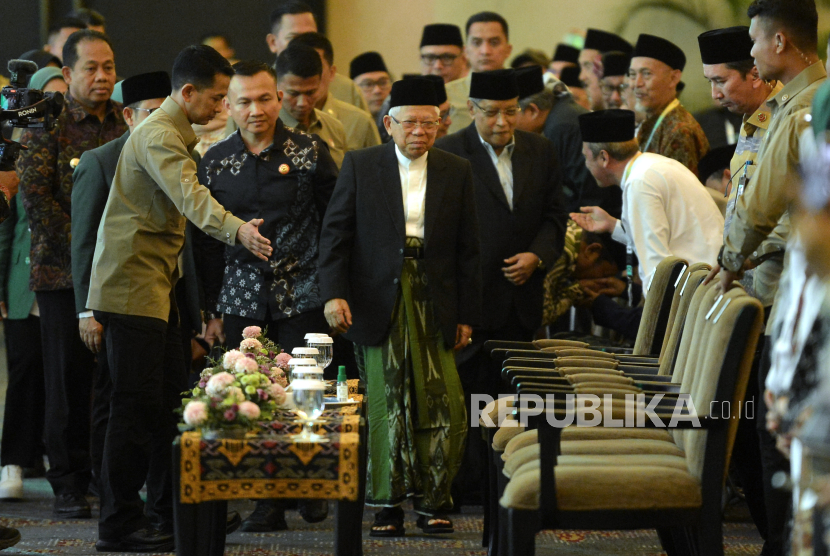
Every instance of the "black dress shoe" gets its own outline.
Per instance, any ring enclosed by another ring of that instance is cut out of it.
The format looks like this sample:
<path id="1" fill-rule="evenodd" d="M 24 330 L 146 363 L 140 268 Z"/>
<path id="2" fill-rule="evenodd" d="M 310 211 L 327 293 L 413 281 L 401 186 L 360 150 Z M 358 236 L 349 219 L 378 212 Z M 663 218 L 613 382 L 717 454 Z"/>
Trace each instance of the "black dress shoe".
<path id="1" fill-rule="evenodd" d="M 21 536 L 18 530 L 8 527 L 0 526 L 0 550 L 2 550 L 13 546 L 21 540 Z"/>
<path id="2" fill-rule="evenodd" d="M 242 523 L 241 515 L 236 511 L 231 511 L 227 513 L 226 531 L 226 535 L 230 534 L 238 530 Z"/>
<path id="3" fill-rule="evenodd" d="M 328 500 L 310 500 L 300 500 L 298 504 L 298 511 L 301 517 L 308 523 L 316 523 L 325 520 L 328 514 Z"/>
<path id="4" fill-rule="evenodd" d="M 96 543 L 95 547 L 98 552 L 171 552 L 175 550 L 175 544 L 173 535 L 154 528 L 145 528 L 134 532 L 124 537 L 115 540 L 99 539 Z"/>
<path id="5" fill-rule="evenodd" d="M 255 510 L 241 523 L 241 530 L 245 532 L 270 532 L 287 530 L 288 528 L 284 515 L 284 507 L 283 503 L 275 500 L 257 500 Z"/>
<path id="6" fill-rule="evenodd" d="M 89 504 L 85 497 L 78 493 L 64 493 L 56 496 L 53 511 L 55 516 L 63 518 L 91 518 L 91 509 Z"/>

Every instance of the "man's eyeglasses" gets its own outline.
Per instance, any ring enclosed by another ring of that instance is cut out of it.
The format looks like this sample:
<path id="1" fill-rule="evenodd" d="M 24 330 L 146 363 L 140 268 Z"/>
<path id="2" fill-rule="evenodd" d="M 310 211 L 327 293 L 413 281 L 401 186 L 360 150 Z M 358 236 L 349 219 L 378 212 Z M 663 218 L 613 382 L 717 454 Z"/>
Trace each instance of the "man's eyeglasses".
<path id="1" fill-rule="evenodd" d="M 501 110 L 495 109 L 484 109 L 476 102 L 471 100 L 475 107 L 479 109 L 483 113 L 485 117 L 489 119 L 493 119 L 497 118 L 500 113 L 506 117 L 515 117 L 522 109 L 518 106 L 512 106 Z"/>
<path id="2" fill-rule="evenodd" d="M 390 115 L 390 118 L 396 123 L 401 126 L 403 130 L 409 132 L 414 131 L 417 127 L 421 127 L 424 131 L 428 132 L 435 131 L 439 125 L 439 121 L 424 121 L 408 120 L 400 121 Z"/>
<path id="3" fill-rule="evenodd" d="M 390 86 L 391 82 L 389 78 L 384 77 L 379 79 L 375 81 L 369 80 L 363 80 L 355 84 L 359 87 L 365 91 L 372 91 L 376 87 L 384 89 Z"/>
<path id="4" fill-rule="evenodd" d="M 421 61 L 425 64 L 431 66 L 440 61 L 442 65 L 447 66 L 452 65 L 459 57 L 459 55 L 452 54 L 446 53 L 448 54 L 435 55 L 437 54 L 425 54 L 421 55 Z"/>
<path id="5" fill-rule="evenodd" d="M 616 91 L 622 96 L 629 87 L 629 85 L 625 83 L 615 86 L 610 84 L 602 83 L 601 87 L 602 94 L 609 95 Z"/>
<path id="6" fill-rule="evenodd" d="M 145 108 L 135 107 L 134 110 L 144 111 L 148 112 L 148 115 L 152 114 L 154 112 L 159 109 L 159 107 L 155 108 L 147 109 Z"/>

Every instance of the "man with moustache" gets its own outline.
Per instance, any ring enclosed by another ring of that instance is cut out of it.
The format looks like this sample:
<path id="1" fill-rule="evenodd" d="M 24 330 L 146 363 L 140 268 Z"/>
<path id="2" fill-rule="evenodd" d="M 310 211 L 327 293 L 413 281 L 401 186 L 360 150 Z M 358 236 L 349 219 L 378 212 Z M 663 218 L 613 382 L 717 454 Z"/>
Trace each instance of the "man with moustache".
<path id="1" fill-rule="evenodd" d="M 615 51 L 611 51 L 602 55 L 602 64 L 603 72 L 600 81 L 600 88 L 603 98 L 603 102 L 606 109 L 628 109 L 625 103 L 625 92 L 628 87 L 627 76 L 631 58 L 630 53 Z"/>
<path id="2" fill-rule="evenodd" d="M 109 39 L 98 31 L 82 30 L 71 33 L 63 47 L 63 76 L 69 87 L 63 110 L 52 130 L 31 129 L 24 132 L 20 142 L 30 148 L 21 152 L 18 163 L 22 201 L 27 213 L 31 235 L 31 270 L 30 287 L 35 293 L 41 317 L 42 342 L 44 346 L 45 398 L 46 409 L 44 437 L 50 465 L 47 477 L 55 495 L 54 514 L 63 518 L 90 518 L 92 513 L 85 497 L 90 479 L 90 393 L 95 365 L 93 354 L 84 345 L 79 336 L 71 262 L 71 197 L 73 186 L 72 174 L 81 154 L 118 138 L 127 130 L 119 105 L 110 100 L 116 78 L 114 55 Z"/>
<path id="3" fill-rule="evenodd" d="M 450 115 L 450 105 L 446 93 L 444 81 L 440 76 L 434 75 L 405 75 L 403 79 L 409 79 L 418 78 L 425 79 L 431 82 L 435 88 L 439 111 L 440 123 L 436 132 L 436 140 L 441 138 L 447 135 L 448 129 L 452 123 L 452 119 Z"/>
<path id="4" fill-rule="evenodd" d="M 638 128 L 637 137 L 641 152 L 659 154 L 678 161 L 697 175 L 697 162 L 709 151 L 709 143 L 700 126 L 682 105 L 677 97 L 677 89 L 687 58 L 681 49 L 666 39 L 646 34 L 641 34 L 633 51 L 628 76 L 636 100 L 634 110 L 643 112 L 646 118 Z"/>
<path id="5" fill-rule="evenodd" d="M 494 12 L 480 12 L 467 19 L 466 28 L 467 41 L 465 48 L 466 57 L 470 65 L 471 72 L 481 72 L 505 68 L 506 62 L 512 51 L 512 46 L 509 42 L 509 34 L 507 21 L 500 15 Z M 464 77 L 446 84 L 446 90 L 451 106 L 451 115 L 453 122 L 448 131 L 454 133 L 467 127 L 473 121 L 466 103 L 470 97 L 471 73 Z"/>

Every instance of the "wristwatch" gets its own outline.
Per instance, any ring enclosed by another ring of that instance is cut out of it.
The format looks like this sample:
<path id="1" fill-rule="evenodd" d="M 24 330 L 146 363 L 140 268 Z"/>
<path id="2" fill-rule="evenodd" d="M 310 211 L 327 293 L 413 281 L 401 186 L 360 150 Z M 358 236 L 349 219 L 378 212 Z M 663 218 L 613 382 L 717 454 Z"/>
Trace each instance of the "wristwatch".
<path id="1" fill-rule="evenodd" d="M 739 253 L 734 255 L 730 253 L 725 252 L 725 244 L 720 250 L 717 259 L 717 261 L 721 268 L 737 274 L 742 269 L 745 257 Z"/>

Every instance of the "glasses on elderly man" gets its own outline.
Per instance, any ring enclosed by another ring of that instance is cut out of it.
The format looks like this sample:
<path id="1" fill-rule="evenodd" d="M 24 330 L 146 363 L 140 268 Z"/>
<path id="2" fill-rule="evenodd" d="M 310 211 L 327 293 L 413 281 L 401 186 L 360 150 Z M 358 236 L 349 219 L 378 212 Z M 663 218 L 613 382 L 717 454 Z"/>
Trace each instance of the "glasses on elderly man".
<path id="1" fill-rule="evenodd" d="M 155 108 L 148 109 L 139 107 L 132 108 L 135 110 L 145 111 L 148 112 L 148 115 L 153 113 L 154 112 L 159 109 L 159 107 Z"/>
<path id="2" fill-rule="evenodd" d="M 365 91 L 372 91 L 376 87 L 383 89 L 388 88 L 391 84 L 391 80 L 386 77 L 382 77 L 375 81 L 367 79 L 356 82 L 356 85 Z"/>
<path id="3" fill-rule="evenodd" d="M 603 94 L 608 95 L 612 94 L 616 91 L 622 96 L 629 87 L 629 85 L 625 83 L 620 84 L 615 86 L 607 83 L 601 83 L 600 87 Z"/>
<path id="4" fill-rule="evenodd" d="M 426 121 L 406 120 L 400 121 L 390 115 L 390 118 L 396 123 L 401 126 L 403 130 L 409 132 L 414 131 L 417 127 L 421 127 L 425 131 L 430 132 L 436 130 L 439 124 L 439 121 Z"/>
<path id="5" fill-rule="evenodd" d="M 439 55 L 433 54 L 425 54 L 421 55 L 421 61 L 425 64 L 431 66 L 440 61 L 442 65 L 447 66 L 452 65 L 459 56 L 459 55 L 447 53 Z"/>
<path id="6" fill-rule="evenodd" d="M 518 105 L 505 108 L 500 110 L 496 109 L 486 109 L 482 108 L 479 104 L 471 100 L 475 107 L 479 109 L 483 113 L 486 118 L 491 119 L 497 118 L 500 113 L 506 117 L 514 117 L 522 110 Z"/>

